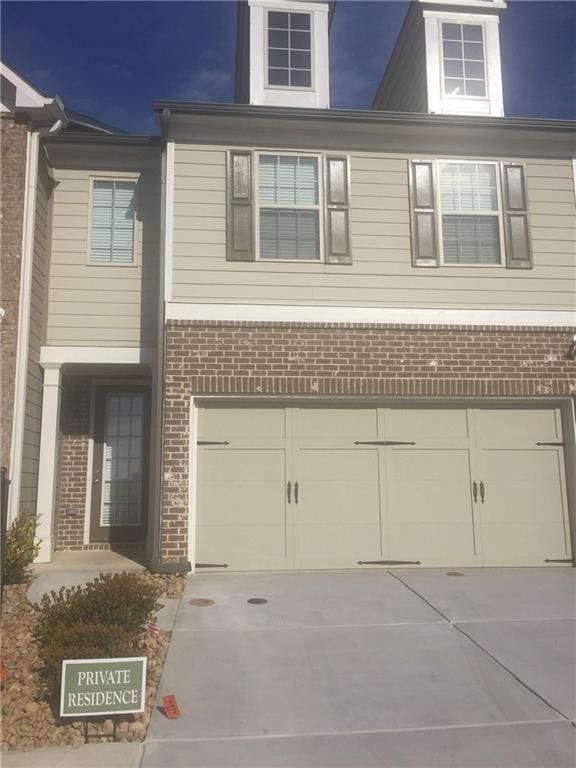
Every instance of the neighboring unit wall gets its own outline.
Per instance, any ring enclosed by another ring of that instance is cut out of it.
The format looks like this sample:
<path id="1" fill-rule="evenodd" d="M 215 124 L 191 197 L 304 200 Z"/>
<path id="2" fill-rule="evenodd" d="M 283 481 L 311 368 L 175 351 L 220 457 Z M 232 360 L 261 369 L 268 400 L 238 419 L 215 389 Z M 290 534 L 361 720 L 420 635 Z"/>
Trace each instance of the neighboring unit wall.
<path id="1" fill-rule="evenodd" d="M 568 397 L 576 391 L 576 365 L 568 355 L 574 329 L 404 326 L 379 325 L 195 322 L 169 321 L 166 336 L 163 504 L 161 554 L 166 561 L 187 560 L 189 499 L 188 494 L 190 447 L 190 398 L 195 396 L 212 395 L 354 396 L 467 398 L 472 397 Z"/>
<path id="2" fill-rule="evenodd" d="M 312 305 L 317 306 L 398 306 L 448 308 L 573 310 L 575 305 L 576 250 L 576 214 L 573 172 L 570 160 L 554 159 L 514 158 L 513 162 L 525 162 L 534 264 L 531 270 L 511 270 L 500 266 L 417 268 L 411 266 L 410 218 L 408 188 L 408 157 L 390 153 L 352 153 L 351 158 L 351 227 L 353 263 L 347 266 L 289 262 L 225 262 L 226 152 L 222 147 L 178 144 L 176 148 L 174 201 L 173 298 L 175 302 Z"/>
<path id="3" fill-rule="evenodd" d="M 55 186 L 53 210 L 52 255 L 50 267 L 47 344 L 59 346 L 155 346 L 158 292 L 160 192 L 160 156 L 158 148 L 140 148 L 128 146 L 72 146 L 55 142 L 48 147 L 54 167 Z M 131 265 L 98 265 L 88 263 L 91 177 L 138 178 L 135 244 L 135 263 Z"/>
<path id="4" fill-rule="evenodd" d="M 25 186 L 27 143 L 27 124 L 13 117 L 3 116 L 0 123 L 1 152 L 2 162 L 0 207 L 1 231 L 0 309 L 0 401 L 1 421 L 0 444 L 0 465 L 9 468 L 11 445 L 18 322 L 24 196 Z"/>
<path id="5" fill-rule="evenodd" d="M 41 347 L 45 342 L 48 274 L 50 254 L 52 180 L 50 176 L 45 156 L 41 148 L 39 162 L 36 203 L 36 217 L 34 239 L 30 317 L 30 330 L 28 348 L 27 390 L 26 394 L 20 502 L 21 511 L 28 514 L 35 514 L 36 508 L 42 401 L 43 373 L 39 364 Z"/>

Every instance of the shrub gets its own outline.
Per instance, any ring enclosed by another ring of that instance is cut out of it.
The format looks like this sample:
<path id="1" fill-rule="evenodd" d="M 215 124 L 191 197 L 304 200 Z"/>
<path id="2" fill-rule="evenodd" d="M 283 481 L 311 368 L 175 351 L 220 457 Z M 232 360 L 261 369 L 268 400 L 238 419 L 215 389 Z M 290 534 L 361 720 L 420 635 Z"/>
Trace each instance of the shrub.
<path id="1" fill-rule="evenodd" d="M 62 663 L 64 659 L 75 659 L 128 657 L 132 656 L 138 652 L 138 640 L 128 629 L 115 625 L 108 625 L 79 621 L 61 629 L 59 635 L 52 635 L 48 641 L 40 647 L 43 664 L 43 673 L 51 693 L 56 696 L 60 686 Z"/>
<path id="2" fill-rule="evenodd" d="M 2 583 L 7 584 L 15 584 L 24 580 L 26 567 L 34 560 L 39 550 L 39 543 L 34 542 L 36 523 L 36 518 L 22 516 L 14 520 L 6 532 L 3 551 L 2 574 Z"/>
<path id="3" fill-rule="evenodd" d="M 105 574 L 84 585 L 61 589 L 43 597 L 39 606 L 40 616 L 34 632 L 34 637 L 41 647 L 47 647 L 56 638 L 73 625 L 80 624 L 102 625 L 125 629 L 134 639 L 139 636 L 143 625 L 161 605 L 157 602 L 158 592 L 156 587 L 141 580 L 136 574 L 123 573 Z"/>

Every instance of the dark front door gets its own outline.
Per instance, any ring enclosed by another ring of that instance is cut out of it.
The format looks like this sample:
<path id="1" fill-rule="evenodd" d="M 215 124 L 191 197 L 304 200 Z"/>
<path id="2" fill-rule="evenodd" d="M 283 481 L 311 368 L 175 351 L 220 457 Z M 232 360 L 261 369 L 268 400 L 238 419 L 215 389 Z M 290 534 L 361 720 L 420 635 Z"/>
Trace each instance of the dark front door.
<path id="1" fill-rule="evenodd" d="M 149 425 L 149 390 L 141 386 L 96 388 L 96 399 L 94 455 L 91 512 L 91 542 L 135 542 L 145 539 L 147 504 Z"/>

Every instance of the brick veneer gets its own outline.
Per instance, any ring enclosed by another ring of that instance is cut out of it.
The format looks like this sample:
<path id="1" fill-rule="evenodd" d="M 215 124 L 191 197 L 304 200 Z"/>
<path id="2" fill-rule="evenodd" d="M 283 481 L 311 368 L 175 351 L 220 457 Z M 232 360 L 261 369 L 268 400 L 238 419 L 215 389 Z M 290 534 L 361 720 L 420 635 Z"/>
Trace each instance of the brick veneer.
<path id="1" fill-rule="evenodd" d="M 7 116 L 0 119 L 0 155 L 2 163 L 2 171 L 0 175 L 0 216 L 1 224 L 0 283 L 0 306 L 3 312 L 0 323 L 0 465 L 9 467 L 10 458 L 17 338 L 24 196 L 26 159 L 27 127 L 24 122 Z"/>
<path id="2" fill-rule="evenodd" d="M 58 471 L 58 488 L 56 508 L 56 550 L 79 550 L 83 547 L 89 436 L 91 383 L 89 378 L 64 377 L 62 387 Z"/>
<path id="3" fill-rule="evenodd" d="M 291 324 L 169 321 L 166 331 L 163 497 L 161 555 L 165 561 L 187 560 L 189 396 L 206 394 L 353 395 L 466 397 L 563 396 L 576 394 L 576 364 L 567 355 L 575 329 L 402 326 L 330 324 Z"/>

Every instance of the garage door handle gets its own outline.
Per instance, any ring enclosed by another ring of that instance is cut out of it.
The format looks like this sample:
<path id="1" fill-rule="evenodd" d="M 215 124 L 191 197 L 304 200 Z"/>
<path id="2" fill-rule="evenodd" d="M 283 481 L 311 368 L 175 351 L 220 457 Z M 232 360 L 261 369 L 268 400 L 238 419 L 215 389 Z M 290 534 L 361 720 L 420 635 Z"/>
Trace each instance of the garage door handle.
<path id="1" fill-rule="evenodd" d="M 477 502 L 478 486 L 476 481 L 474 481 L 472 485 L 473 499 L 473 500 L 475 504 Z"/>
<path id="2" fill-rule="evenodd" d="M 296 481 L 294 485 L 294 494 L 295 504 L 298 504 L 299 498 L 299 483 Z"/>
<path id="3" fill-rule="evenodd" d="M 288 481 L 287 486 L 287 500 L 290 505 L 291 502 L 291 495 L 292 485 L 290 481 Z"/>
<path id="4" fill-rule="evenodd" d="M 485 495 L 485 487 L 483 482 L 481 480 L 479 488 L 480 492 L 480 498 L 482 503 L 484 503 Z"/>

